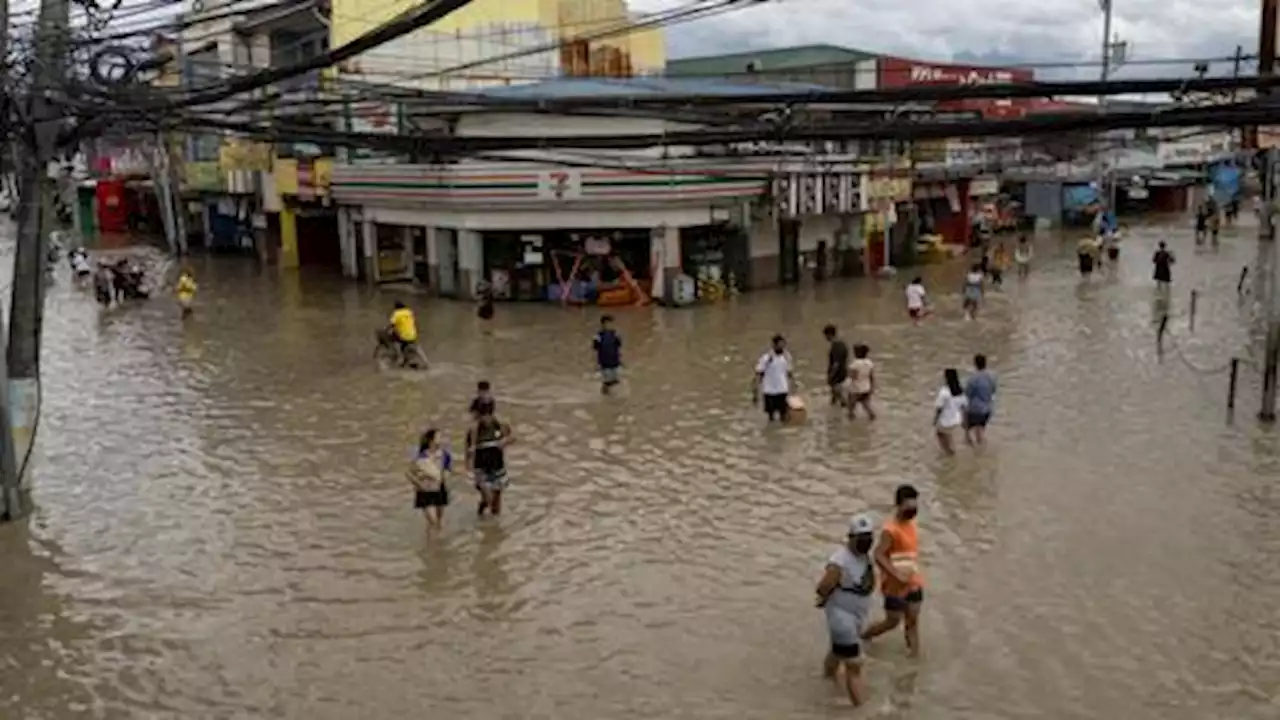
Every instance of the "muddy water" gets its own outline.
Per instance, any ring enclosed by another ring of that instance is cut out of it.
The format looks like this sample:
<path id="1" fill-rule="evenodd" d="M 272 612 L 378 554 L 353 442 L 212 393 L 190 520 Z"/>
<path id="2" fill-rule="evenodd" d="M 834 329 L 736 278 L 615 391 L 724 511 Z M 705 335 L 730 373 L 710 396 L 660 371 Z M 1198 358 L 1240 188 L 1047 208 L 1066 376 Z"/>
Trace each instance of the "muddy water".
<path id="1" fill-rule="evenodd" d="M 1129 240 L 1119 273 L 1081 286 L 1068 247 L 1044 238 L 1029 282 L 1011 281 L 976 324 L 959 321 L 959 267 L 929 269 L 941 316 L 917 329 L 902 321 L 901 280 L 849 282 L 755 294 L 721 306 L 681 311 L 619 310 L 628 368 L 625 389 L 615 398 L 599 397 L 586 345 L 597 313 L 544 307 L 500 307 L 493 338 L 479 335 L 470 306 L 428 301 L 420 316 L 434 368 L 421 375 L 376 372 L 369 357 L 371 333 L 392 298 L 330 279 L 283 280 L 230 261 L 197 264 L 202 286 L 197 318 L 183 328 L 167 302 L 101 316 L 86 293 L 60 284 L 49 295 L 44 412 L 31 522 L 0 529 L 5 580 L 0 585 L 0 700 L 10 718 L 388 718 L 440 713 L 463 718 L 846 718 L 850 710 L 818 673 L 825 637 L 810 587 L 852 512 L 886 512 L 893 486 L 907 480 L 923 489 L 922 533 L 928 578 L 923 661 L 906 661 L 899 635 L 870 648 L 868 717 L 930 720 L 1028 718 L 1274 719 L 1280 712 L 1280 454 L 1276 437 L 1255 429 L 1256 373 L 1245 369 L 1237 426 L 1224 423 L 1225 376 L 1211 373 L 1240 345 L 1234 281 L 1253 246 L 1230 235 L 1219 254 L 1195 254 L 1181 229 L 1145 228 Z M 459 481 L 443 537 L 426 540 L 401 473 L 415 432 L 429 423 L 448 428 L 458 445 L 470 387 L 480 378 L 492 380 L 523 442 L 511 452 L 514 482 L 502 522 L 475 522 L 469 489 Z M 988 353 L 1003 382 L 989 448 L 942 459 L 929 437 L 930 402 L 946 365 L 964 365 L 975 350 Z M 881 417 L 874 425 L 830 415 L 820 401 L 826 321 L 870 345 L 879 364 Z M 767 430 L 748 400 L 750 365 L 775 331 L 788 333 L 814 410 L 806 427 Z M 1195 336 L 1177 319 L 1178 350 L 1158 356 L 1153 346 L 1150 247 L 1163 236 L 1181 253 L 1173 310 L 1183 313 L 1191 286 L 1203 290 Z"/>

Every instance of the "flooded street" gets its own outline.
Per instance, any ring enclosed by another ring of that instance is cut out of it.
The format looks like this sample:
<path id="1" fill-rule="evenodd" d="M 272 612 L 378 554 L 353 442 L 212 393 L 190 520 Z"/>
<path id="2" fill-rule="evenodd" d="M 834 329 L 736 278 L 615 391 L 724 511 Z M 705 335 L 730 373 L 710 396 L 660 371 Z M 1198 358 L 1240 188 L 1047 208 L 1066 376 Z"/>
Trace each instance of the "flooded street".
<path id="1" fill-rule="evenodd" d="M 1193 253 L 1189 223 L 1134 231 L 1117 275 L 1079 283 L 1071 243 L 1041 238 L 1032 277 L 993 294 L 977 323 L 960 321 L 959 264 L 924 271 L 940 314 L 913 328 L 903 313 L 903 277 L 754 293 L 714 307 L 616 310 L 628 370 L 617 397 L 600 397 L 588 346 L 599 312 L 546 306 L 499 306 L 494 337 L 480 334 L 471 304 L 415 299 L 432 369 L 420 374 L 376 370 L 371 339 L 397 297 L 335 279 L 283 277 L 241 261 L 197 260 L 197 316 L 184 328 L 170 299 L 105 314 L 60 271 L 46 313 L 43 416 L 32 484 L 35 510 L 29 522 L 0 528 L 0 705 L 4 718 L 450 718 L 679 718 L 759 720 L 855 717 L 949 720 L 1061 719 L 1272 720 L 1280 714 L 1280 437 L 1257 428 L 1258 370 L 1243 368 L 1237 424 L 1225 423 L 1226 374 L 1219 371 L 1242 344 L 1235 281 L 1254 253 L 1253 226 L 1227 232 L 1220 253 Z M 849 515 L 868 508 L 885 517 L 898 482 L 919 486 L 925 581 L 921 661 L 906 660 L 900 632 L 875 641 L 867 668 L 868 707 L 857 711 L 818 672 L 828 639 L 811 590 Z M 502 520 L 477 522 L 469 483 L 458 477 L 442 537 L 426 539 L 403 473 L 418 430 L 435 423 L 460 451 L 467 403 L 478 379 L 491 380 L 520 441 L 509 454 L 513 481 Z M 977 351 L 986 352 L 1002 382 L 988 448 L 940 457 L 929 425 L 944 366 L 966 369 Z M 838 323 L 846 340 L 867 342 L 878 365 L 880 419 L 849 421 L 825 406 L 823 324 Z M 749 402 L 752 365 L 776 331 L 788 335 L 811 410 L 807 426 L 770 429 Z M 1175 318 L 1176 351 L 1155 352 L 1150 254 L 1161 237 L 1178 253 L 1172 310 L 1185 313 L 1190 288 L 1202 291 L 1195 335 Z"/>

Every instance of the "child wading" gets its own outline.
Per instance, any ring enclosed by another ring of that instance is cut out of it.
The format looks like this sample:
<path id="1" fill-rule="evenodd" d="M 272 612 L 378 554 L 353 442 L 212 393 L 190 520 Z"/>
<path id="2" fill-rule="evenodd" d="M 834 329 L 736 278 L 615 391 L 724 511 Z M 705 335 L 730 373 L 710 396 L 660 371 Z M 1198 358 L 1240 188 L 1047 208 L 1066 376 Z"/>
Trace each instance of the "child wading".
<path id="1" fill-rule="evenodd" d="M 194 279 L 192 271 L 188 268 L 184 268 L 181 272 L 177 280 L 175 288 L 175 294 L 181 309 L 181 313 L 184 318 L 189 317 L 193 312 L 193 303 L 198 287 Z"/>
<path id="2" fill-rule="evenodd" d="M 863 406 L 870 420 L 874 420 L 876 415 L 871 405 L 871 399 L 875 390 L 874 364 L 869 357 L 869 346 L 859 343 L 854 346 L 854 353 L 855 359 L 850 363 L 848 372 L 849 376 L 847 381 L 850 389 L 848 407 L 848 415 L 851 419 L 855 417 L 857 405 Z"/>
<path id="3" fill-rule="evenodd" d="M 596 362 L 601 380 L 601 392 L 607 394 L 620 382 L 621 354 L 622 340 L 613 328 L 613 317 L 606 315 L 600 318 L 600 329 L 593 340 L 593 348 L 596 355 Z"/>
<path id="4" fill-rule="evenodd" d="M 963 290 L 963 309 L 965 318 L 969 320 L 975 320 L 983 293 L 984 272 L 981 265 L 976 264 L 971 267 L 970 272 L 966 275 Z"/>
<path id="5" fill-rule="evenodd" d="M 907 311 L 914 324 L 919 324 L 920 320 L 928 314 L 928 295 L 921 277 L 915 277 L 905 290 Z"/>
<path id="6" fill-rule="evenodd" d="M 1002 242 L 996 246 L 992 255 L 989 271 L 990 276 L 993 286 L 998 287 L 1002 286 L 1004 273 L 1007 269 L 1009 260 L 1007 250 Z"/>
<path id="7" fill-rule="evenodd" d="M 1031 261 L 1033 256 L 1032 249 L 1027 237 L 1024 235 L 1019 238 L 1018 244 L 1015 250 L 1015 262 L 1017 266 L 1019 278 L 1024 278 L 1029 274 Z"/>

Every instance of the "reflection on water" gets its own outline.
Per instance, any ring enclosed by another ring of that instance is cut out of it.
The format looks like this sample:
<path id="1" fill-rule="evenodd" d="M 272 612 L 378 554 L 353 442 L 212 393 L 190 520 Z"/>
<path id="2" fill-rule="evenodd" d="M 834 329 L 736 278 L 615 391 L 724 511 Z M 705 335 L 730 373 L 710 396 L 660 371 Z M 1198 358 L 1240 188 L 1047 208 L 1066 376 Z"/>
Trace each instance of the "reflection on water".
<path id="1" fill-rule="evenodd" d="M 929 584 L 922 662 L 906 661 L 898 633 L 869 648 L 867 718 L 1275 718 L 1280 710 L 1280 512 L 1277 440 L 1246 422 L 1224 427 L 1225 378 L 1192 369 L 1220 364 L 1240 341 L 1234 284 L 1252 249 L 1245 228 L 1218 253 L 1195 254 L 1181 229 L 1148 228 L 1129 241 L 1118 272 L 1079 283 L 1070 244 L 1043 239 L 1030 281 L 1010 280 L 972 324 L 959 320 L 960 267 L 926 270 L 940 315 L 916 329 L 902 317 L 902 278 L 763 292 L 713 308 L 615 311 L 626 345 L 626 384 L 616 397 L 600 397 L 588 350 L 597 312 L 537 306 L 500 306 L 493 337 L 481 336 L 471 306 L 421 300 L 420 322 L 434 366 L 424 373 L 377 372 L 370 359 L 372 336 L 392 298 L 336 280 L 285 278 L 231 261 L 196 262 L 202 292 L 196 318 L 184 327 L 166 301 L 104 315 L 61 277 L 48 302 L 45 408 L 32 525 L 0 528 L 7 577 L 0 589 L 1 657 L 0 694 L 13 717 L 402 717 L 433 710 L 459 717 L 820 718 L 848 715 L 843 698 L 818 676 L 825 637 L 810 588 L 847 515 L 868 508 L 885 513 L 895 484 L 909 480 L 923 489 L 922 535 Z M 492 380 L 521 441 L 511 452 L 513 483 L 501 522 L 477 522 L 468 482 L 458 477 L 443 534 L 425 537 L 401 473 L 417 430 L 434 423 L 460 448 L 467 401 L 478 379 Z M 943 459 L 929 434 L 930 403 L 946 366 L 965 367 L 974 351 L 987 352 L 1003 383 L 989 447 Z M 823 326 L 830 321 L 872 348 L 881 387 L 878 422 L 848 421 L 825 407 Z M 812 412 L 807 427 L 767 428 L 749 402 L 751 363 L 776 330 L 788 333 Z M 1180 354 L 1155 352 L 1149 250 L 1164 238 L 1183 254 L 1170 304 Z M 1196 335 L 1185 329 L 1185 292 L 1201 289 Z M 1243 373 L 1240 408 L 1256 406 L 1256 372 Z"/>

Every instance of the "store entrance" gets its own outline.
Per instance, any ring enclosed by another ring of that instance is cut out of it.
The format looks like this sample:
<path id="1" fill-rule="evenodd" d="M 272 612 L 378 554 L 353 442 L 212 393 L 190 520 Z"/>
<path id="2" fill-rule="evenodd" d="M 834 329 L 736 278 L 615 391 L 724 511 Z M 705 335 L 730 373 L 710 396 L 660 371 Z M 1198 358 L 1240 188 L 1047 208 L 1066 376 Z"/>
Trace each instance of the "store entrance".
<path id="1" fill-rule="evenodd" d="M 510 300 L 538 300 L 577 304 L 622 305 L 648 301 L 652 285 L 650 229 L 588 231 L 493 232 L 484 234 L 484 253 L 485 275 L 492 287 L 496 298 Z"/>
<path id="2" fill-rule="evenodd" d="M 375 265 L 376 281 L 384 283 L 411 281 L 413 277 L 413 256 L 408 227 L 375 223 L 376 257 Z"/>

